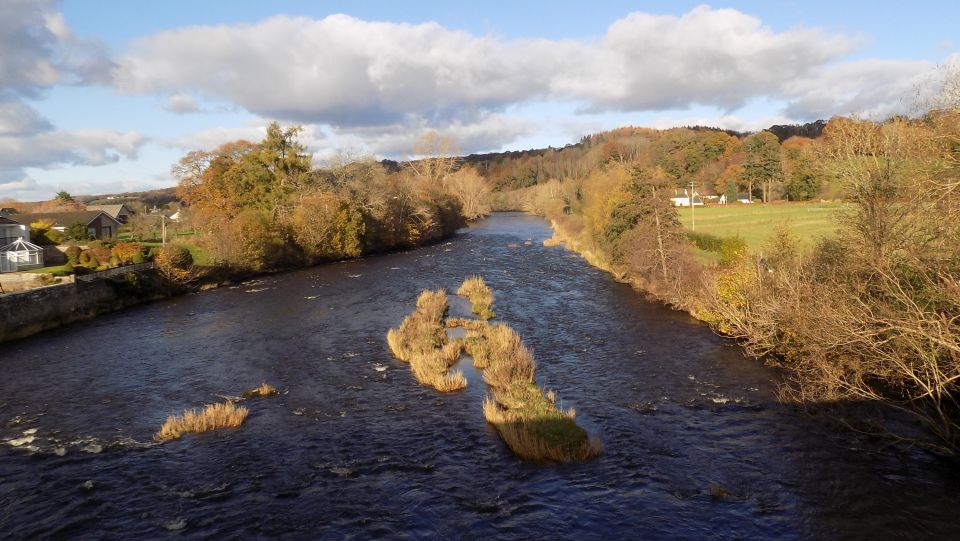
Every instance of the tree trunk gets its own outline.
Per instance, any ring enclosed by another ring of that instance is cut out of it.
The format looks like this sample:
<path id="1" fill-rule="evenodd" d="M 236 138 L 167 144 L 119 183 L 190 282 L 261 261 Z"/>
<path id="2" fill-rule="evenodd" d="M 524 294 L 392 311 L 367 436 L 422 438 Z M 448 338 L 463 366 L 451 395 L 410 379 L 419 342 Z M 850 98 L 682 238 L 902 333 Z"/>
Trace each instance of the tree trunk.
<path id="1" fill-rule="evenodd" d="M 663 246 L 662 231 L 659 213 L 659 207 L 657 199 L 657 192 L 654 186 L 652 190 L 654 201 L 654 211 L 656 231 L 658 247 L 658 251 L 660 259 L 664 282 L 665 284 L 668 282 L 668 278 L 665 255 L 665 251 Z M 692 206 L 692 196 L 690 200 Z"/>

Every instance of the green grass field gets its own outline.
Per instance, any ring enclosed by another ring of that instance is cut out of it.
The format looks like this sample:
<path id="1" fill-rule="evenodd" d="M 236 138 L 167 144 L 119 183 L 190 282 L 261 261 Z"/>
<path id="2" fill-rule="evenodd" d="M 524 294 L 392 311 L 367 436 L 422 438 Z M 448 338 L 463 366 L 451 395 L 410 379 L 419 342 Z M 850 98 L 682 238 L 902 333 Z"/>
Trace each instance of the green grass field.
<path id="1" fill-rule="evenodd" d="M 751 250 L 760 248 L 773 232 L 776 226 L 783 224 L 789 227 L 797 236 L 803 247 L 809 248 L 820 238 L 832 234 L 836 229 L 836 213 L 843 208 L 844 203 L 784 203 L 780 204 L 737 204 L 702 207 L 695 207 L 695 232 L 707 233 L 720 237 L 731 237 L 738 236 L 746 242 Z M 689 208 L 679 208 L 682 224 L 689 230 L 691 229 L 691 212 Z"/>

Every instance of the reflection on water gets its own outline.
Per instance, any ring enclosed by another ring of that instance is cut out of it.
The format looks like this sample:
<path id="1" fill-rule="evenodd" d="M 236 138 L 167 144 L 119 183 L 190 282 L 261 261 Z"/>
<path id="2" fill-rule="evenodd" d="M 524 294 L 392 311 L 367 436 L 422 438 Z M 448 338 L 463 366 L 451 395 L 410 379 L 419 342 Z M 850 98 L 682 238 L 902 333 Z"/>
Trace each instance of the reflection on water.
<path id="1" fill-rule="evenodd" d="M 650 538 L 720 539 L 957 538 L 960 533 L 954 514 L 960 506 L 960 483 L 954 463 L 840 434 L 775 402 L 773 394 L 778 375 L 680 313 L 653 304 L 563 249 L 540 246 L 551 231 L 541 220 L 517 214 L 499 214 L 448 243 L 418 250 L 305 270 L 135 308 L 0 347 L 0 533 L 7 538 L 88 537 L 281 537 L 305 539 L 355 537 Z M 442 287 L 452 290 L 470 274 L 482 274 L 496 293 L 496 313 L 521 334 L 538 359 L 537 380 L 578 411 L 578 423 L 603 439 L 605 455 L 586 464 L 534 465 L 517 460 L 484 422 L 480 405 L 486 387 L 467 359 L 459 364 L 471 382 L 466 392 L 442 395 L 416 384 L 407 365 L 391 359 L 383 334 L 410 310 L 420 289 Z M 280 388 L 281 396 L 246 403 L 252 412 L 244 427 L 155 445 L 149 440 L 168 414 L 239 393 L 263 381 Z M 714 500 L 710 484 L 730 494 Z"/>

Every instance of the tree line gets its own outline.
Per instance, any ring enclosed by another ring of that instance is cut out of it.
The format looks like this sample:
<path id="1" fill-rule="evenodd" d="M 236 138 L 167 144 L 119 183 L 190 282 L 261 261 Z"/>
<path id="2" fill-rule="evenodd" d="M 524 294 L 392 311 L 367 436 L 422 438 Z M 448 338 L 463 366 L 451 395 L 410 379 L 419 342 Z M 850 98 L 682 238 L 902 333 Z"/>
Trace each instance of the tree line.
<path id="1" fill-rule="evenodd" d="M 313 168 L 311 156 L 298 140 L 300 127 L 284 128 L 273 122 L 261 142 L 234 141 L 210 151 L 199 150 L 188 153 L 172 169 L 179 182 L 176 193 L 189 208 L 190 223 L 215 263 L 236 268 L 258 270 L 289 267 L 420 245 L 450 236 L 468 220 L 479 218 L 490 211 L 485 181 L 470 168 L 456 168 L 456 158 L 438 146 L 444 139 L 431 133 L 423 141 L 425 157 L 392 173 L 371 158 L 339 158 L 320 168 Z"/>

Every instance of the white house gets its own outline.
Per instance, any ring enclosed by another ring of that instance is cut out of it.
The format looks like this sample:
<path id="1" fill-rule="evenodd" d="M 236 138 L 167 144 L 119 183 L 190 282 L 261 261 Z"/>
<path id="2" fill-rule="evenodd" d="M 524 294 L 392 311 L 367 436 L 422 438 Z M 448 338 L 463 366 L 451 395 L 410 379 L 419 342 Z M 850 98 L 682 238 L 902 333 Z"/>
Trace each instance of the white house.
<path id="1" fill-rule="evenodd" d="M 737 194 L 737 202 L 739 203 L 750 204 L 752 203 L 752 199 L 750 195 L 751 194 Z"/>
<path id="2" fill-rule="evenodd" d="M 691 206 L 691 198 L 687 190 L 675 190 L 670 199 L 673 205 L 677 207 L 687 207 Z M 692 203 L 695 206 L 703 206 L 704 204 L 703 199 L 700 194 L 695 191 L 693 192 Z"/>
<path id="3" fill-rule="evenodd" d="M 43 248 L 29 242 L 29 226 L 22 224 L 4 216 L 0 216 L 0 272 L 15 272 L 21 270 L 43 267 Z"/>

